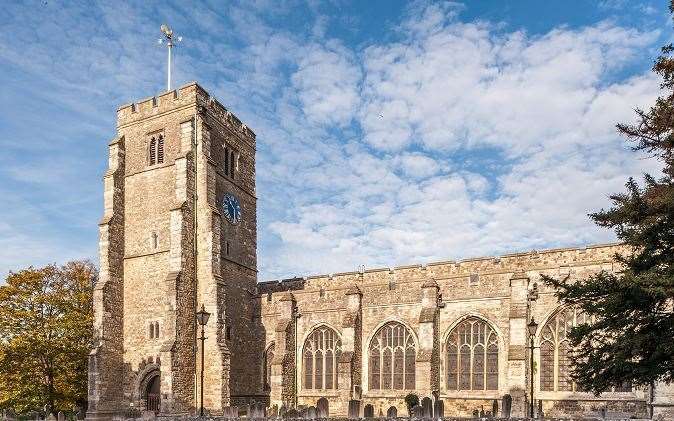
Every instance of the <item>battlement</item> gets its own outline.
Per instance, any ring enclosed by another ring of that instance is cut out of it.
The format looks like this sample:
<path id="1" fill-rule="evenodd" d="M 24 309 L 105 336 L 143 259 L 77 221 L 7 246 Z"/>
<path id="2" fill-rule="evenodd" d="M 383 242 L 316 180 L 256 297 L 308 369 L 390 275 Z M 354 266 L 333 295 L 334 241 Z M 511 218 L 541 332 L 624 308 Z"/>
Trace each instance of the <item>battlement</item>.
<path id="1" fill-rule="evenodd" d="M 570 267 L 585 264 L 589 262 L 607 262 L 612 261 L 615 254 L 624 250 L 625 246 L 619 243 L 600 244 L 583 247 L 548 249 L 506 254 L 498 256 L 469 258 L 456 261 L 443 261 L 420 264 L 391 267 L 366 269 L 359 271 L 317 275 L 274 281 L 267 281 L 258 283 L 259 293 L 277 292 L 302 289 L 307 281 L 315 280 L 340 283 L 358 278 L 367 283 L 367 278 L 384 274 L 419 275 L 428 271 L 435 273 L 455 276 L 486 272 L 515 272 L 529 267 L 533 269 L 540 267 Z"/>
<path id="2" fill-rule="evenodd" d="M 117 124 L 119 128 L 142 120 L 189 107 L 194 107 L 196 113 L 197 107 L 201 107 L 211 113 L 220 121 L 226 124 L 232 129 L 255 141 L 256 135 L 252 130 L 230 111 L 214 98 L 196 82 L 191 82 L 174 90 L 165 92 L 159 95 L 143 99 L 135 103 L 130 103 L 120 106 L 117 110 Z"/>

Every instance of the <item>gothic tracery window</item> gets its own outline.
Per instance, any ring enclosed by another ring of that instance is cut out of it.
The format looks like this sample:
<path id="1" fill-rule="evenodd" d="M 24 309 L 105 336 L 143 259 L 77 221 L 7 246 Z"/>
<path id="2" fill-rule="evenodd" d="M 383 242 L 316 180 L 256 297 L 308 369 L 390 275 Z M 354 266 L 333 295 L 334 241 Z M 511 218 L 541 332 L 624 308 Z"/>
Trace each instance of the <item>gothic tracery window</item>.
<path id="1" fill-rule="evenodd" d="M 369 349 L 369 388 L 373 390 L 410 390 L 415 388 L 415 370 L 416 348 L 412 332 L 400 323 L 390 322 L 380 328 L 372 339 Z"/>
<path id="2" fill-rule="evenodd" d="M 446 344 L 446 352 L 447 370 L 446 385 L 449 390 L 498 390 L 498 359 L 499 355 L 498 340 L 496 333 L 490 325 L 483 320 L 472 317 L 461 322 L 450 332 Z"/>
<path id="3" fill-rule="evenodd" d="M 304 389 L 338 389 L 338 363 L 341 352 L 341 342 L 336 332 L 332 329 L 326 326 L 322 326 L 315 329 L 306 340 L 303 348 Z"/>
<path id="4" fill-rule="evenodd" d="M 544 391 L 580 391 L 571 377 L 571 365 L 570 354 L 572 350 L 569 339 L 569 333 L 574 326 L 588 322 L 586 315 L 574 308 L 564 308 L 551 317 L 541 331 L 540 342 L 540 354 L 541 366 L 540 389 Z"/>

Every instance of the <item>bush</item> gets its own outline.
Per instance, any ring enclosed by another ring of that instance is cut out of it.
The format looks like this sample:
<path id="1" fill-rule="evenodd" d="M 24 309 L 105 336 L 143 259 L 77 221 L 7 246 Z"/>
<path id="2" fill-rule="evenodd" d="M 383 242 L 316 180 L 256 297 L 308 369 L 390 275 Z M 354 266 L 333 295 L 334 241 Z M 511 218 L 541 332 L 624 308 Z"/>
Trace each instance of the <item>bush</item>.
<path id="1" fill-rule="evenodd" d="M 418 406 L 420 401 L 418 396 L 413 393 L 409 393 L 411 394 L 406 395 L 404 399 L 407 407 L 408 413 L 411 417 L 411 412 L 414 407 Z"/>

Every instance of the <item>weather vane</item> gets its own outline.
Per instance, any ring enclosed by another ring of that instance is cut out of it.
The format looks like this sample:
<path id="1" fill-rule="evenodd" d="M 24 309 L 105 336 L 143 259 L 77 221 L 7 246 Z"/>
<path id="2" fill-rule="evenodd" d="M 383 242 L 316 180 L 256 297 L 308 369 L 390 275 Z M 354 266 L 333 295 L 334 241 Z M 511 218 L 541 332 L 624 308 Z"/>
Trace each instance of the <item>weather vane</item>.
<path id="1" fill-rule="evenodd" d="M 158 41 L 159 44 L 166 42 L 168 50 L 167 78 L 167 91 L 171 91 L 171 66 L 172 48 L 174 44 L 174 35 L 172 30 L 166 24 L 162 24 L 160 28 L 165 38 L 160 38 Z M 181 36 L 175 37 L 175 42 L 181 42 L 182 40 Z"/>

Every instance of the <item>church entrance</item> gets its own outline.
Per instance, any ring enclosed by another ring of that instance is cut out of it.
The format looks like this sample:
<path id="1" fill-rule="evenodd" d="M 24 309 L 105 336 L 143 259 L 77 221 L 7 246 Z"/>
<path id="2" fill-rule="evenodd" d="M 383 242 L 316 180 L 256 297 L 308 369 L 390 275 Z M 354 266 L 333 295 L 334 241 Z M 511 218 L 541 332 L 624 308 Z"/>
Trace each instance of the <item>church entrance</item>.
<path id="1" fill-rule="evenodd" d="M 146 405 L 146 409 L 150 411 L 158 412 L 160 409 L 160 375 L 155 376 L 148 382 L 145 393 Z"/>

